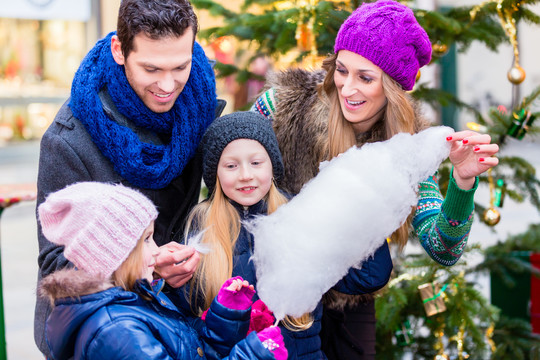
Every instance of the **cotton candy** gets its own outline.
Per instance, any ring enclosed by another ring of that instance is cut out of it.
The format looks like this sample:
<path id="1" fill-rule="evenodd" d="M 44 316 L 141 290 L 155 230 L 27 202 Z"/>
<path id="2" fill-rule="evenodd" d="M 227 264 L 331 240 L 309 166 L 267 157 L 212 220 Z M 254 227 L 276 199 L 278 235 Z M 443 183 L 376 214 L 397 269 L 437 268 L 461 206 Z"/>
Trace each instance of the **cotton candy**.
<path id="1" fill-rule="evenodd" d="M 313 311 L 323 295 L 345 275 L 350 267 L 359 266 L 380 247 L 393 232 L 403 224 L 417 202 L 417 184 L 436 172 L 442 161 L 448 157 L 451 146 L 445 138 L 454 131 L 450 127 L 438 126 L 429 128 L 415 135 L 399 134 L 386 141 L 367 144 L 360 148 L 353 147 L 342 155 L 321 165 L 319 174 L 304 186 L 299 194 L 272 214 L 267 216 L 260 216 L 246 223 L 248 230 L 253 233 L 255 241 L 253 260 L 256 266 L 257 290 L 260 297 L 279 320 L 286 315 L 297 316 Z"/>

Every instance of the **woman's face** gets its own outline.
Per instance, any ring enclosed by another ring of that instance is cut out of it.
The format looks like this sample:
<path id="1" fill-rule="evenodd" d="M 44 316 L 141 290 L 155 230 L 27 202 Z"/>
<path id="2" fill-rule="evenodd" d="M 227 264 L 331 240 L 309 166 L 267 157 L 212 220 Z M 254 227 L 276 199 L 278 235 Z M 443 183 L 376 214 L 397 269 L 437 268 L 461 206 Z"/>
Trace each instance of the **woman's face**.
<path id="1" fill-rule="evenodd" d="M 382 111 L 387 103 L 382 84 L 383 71 L 369 60 L 358 54 L 345 50 L 340 50 L 336 60 L 336 69 L 334 75 L 334 81 L 336 86 L 341 108 L 345 119 L 351 123 L 354 129 L 355 133 L 359 134 L 370 130 L 375 123 L 382 117 Z"/>
<path id="2" fill-rule="evenodd" d="M 153 238 L 154 228 L 154 221 L 153 220 L 149 226 L 146 229 L 143 234 L 144 244 L 143 248 L 144 266 L 143 270 L 142 277 L 146 279 L 151 283 L 153 280 L 153 274 L 156 262 L 156 259 L 159 254 L 160 250 L 156 244 Z"/>
<path id="3" fill-rule="evenodd" d="M 272 183 L 273 172 L 271 160 L 265 148 L 257 141 L 249 139 L 238 139 L 229 143 L 222 152 L 218 165 L 217 175 L 219 179 L 223 193 L 230 199 L 243 206 L 250 206 L 255 204 L 265 197 L 269 191 Z"/>

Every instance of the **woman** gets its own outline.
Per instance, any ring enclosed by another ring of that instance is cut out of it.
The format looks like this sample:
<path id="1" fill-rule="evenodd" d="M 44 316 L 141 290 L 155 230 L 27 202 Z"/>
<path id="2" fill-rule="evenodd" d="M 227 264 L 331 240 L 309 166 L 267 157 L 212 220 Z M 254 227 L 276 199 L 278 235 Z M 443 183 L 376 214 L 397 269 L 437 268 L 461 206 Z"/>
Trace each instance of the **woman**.
<path id="1" fill-rule="evenodd" d="M 332 159 L 353 146 L 361 146 L 368 142 L 385 141 L 399 132 L 416 133 L 430 125 L 422 118 L 414 101 L 407 92 L 413 88 L 419 69 L 431 61 L 431 42 L 409 8 L 392 0 L 380 0 L 373 3 L 361 4 L 341 26 L 335 41 L 334 53 L 323 61 L 323 70 L 312 72 L 294 69 L 270 76 L 267 82 L 267 89 L 252 107 L 273 122 L 285 166 L 283 188 L 292 193 L 298 193 L 302 185 L 317 174 L 320 161 Z M 477 176 L 498 164 L 498 159 L 492 156 L 498 151 L 498 146 L 490 143 L 490 136 L 462 130 L 447 138 L 452 144 L 449 158 L 454 166 L 445 200 L 441 195 L 435 175 L 419 184 L 419 202 L 408 221 L 392 235 L 391 239 L 401 250 L 407 244 L 412 224 L 424 249 L 435 261 L 448 266 L 453 265 L 460 257 L 466 244 L 473 218 L 474 194 L 478 183 Z M 324 351 L 330 359 L 372 359 L 375 354 L 375 313 L 373 296 L 369 294 L 345 294 L 331 289 L 325 296 L 322 338 Z M 365 269 L 367 276 L 371 276 L 369 269 Z"/>

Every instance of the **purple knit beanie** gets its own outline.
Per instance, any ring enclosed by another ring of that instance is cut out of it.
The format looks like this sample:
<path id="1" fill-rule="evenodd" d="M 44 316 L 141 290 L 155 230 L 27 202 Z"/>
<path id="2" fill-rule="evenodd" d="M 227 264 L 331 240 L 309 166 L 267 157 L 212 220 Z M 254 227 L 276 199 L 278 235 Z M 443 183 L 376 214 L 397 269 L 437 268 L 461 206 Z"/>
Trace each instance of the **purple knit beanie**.
<path id="1" fill-rule="evenodd" d="M 424 29 L 419 25 L 412 10 L 406 6 L 391 0 L 380 0 L 373 3 L 364 3 L 351 14 L 342 25 L 336 38 L 334 50 L 336 54 L 341 50 L 347 50 L 363 56 L 375 64 L 402 86 L 404 90 L 412 90 L 419 69 L 431 60 L 432 47 L 428 36 Z"/>
<path id="2" fill-rule="evenodd" d="M 53 243 L 64 246 L 64 256 L 78 268 L 101 278 L 108 278 L 118 269 L 134 248 L 146 229 L 157 216 L 157 211 L 153 203 L 146 197 L 137 191 L 122 185 L 117 185 L 95 182 L 79 182 L 49 195 L 46 199 L 38 208 L 39 219 L 44 236 Z"/>

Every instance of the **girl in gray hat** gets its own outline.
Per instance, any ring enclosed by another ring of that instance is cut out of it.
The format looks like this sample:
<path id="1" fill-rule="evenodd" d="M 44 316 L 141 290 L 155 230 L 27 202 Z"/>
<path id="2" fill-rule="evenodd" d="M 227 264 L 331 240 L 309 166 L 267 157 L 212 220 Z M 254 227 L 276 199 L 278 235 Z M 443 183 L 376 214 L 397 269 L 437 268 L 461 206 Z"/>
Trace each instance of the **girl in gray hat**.
<path id="1" fill-rule="evenodd" d="M 202 231 L 201 243 L 210 245 L 211 252 L 201 256 L 201 262 L 193 278 L 186 287 L 168 294 L 179 307 L 200 314 L 208 308 L 224 280 L 232 276 L 240 276 L 257 287 L 255 264 L 250 260 L 254 250 L 254 238 L 244 227 L 242 222 L 256 216 L 269 214 L 288 201 L 287 197 L 277 187 L 285 174 L 276 137 L 270 122 L 262 116 L 254 112 L 238 112 L 216 119 L 208 129 L 201 143 L 203 162 L 203 179 L 209 191 L 209 197 L 195 207 L 188 219 L 186 237 Z M 299 318 L 286 317 L 279 325 L 290 359 L 304 358 L 323 359 L 319 336 L 321 326 L 322 308 L 320 304 L 311 314 L 305 314 Z M 356 292 L 360 287 L 365 292 L 375 291 L 387 283 L 392 268 L 388 248 L 386 244 L 368 262 L 379 270 L 375 277 L 368 277 L 362 269 L 352 269 L 347 276 L 347 281 L 338 283 L 339 290 Z M 273 321 L 261 321 L 269 312 L 258 317 L 252 314 L 252 330 L 260 330 L 261 323 L 269 324 Z M 265 310 L 264 304 L 256 301 L 253 308 Z"/>

